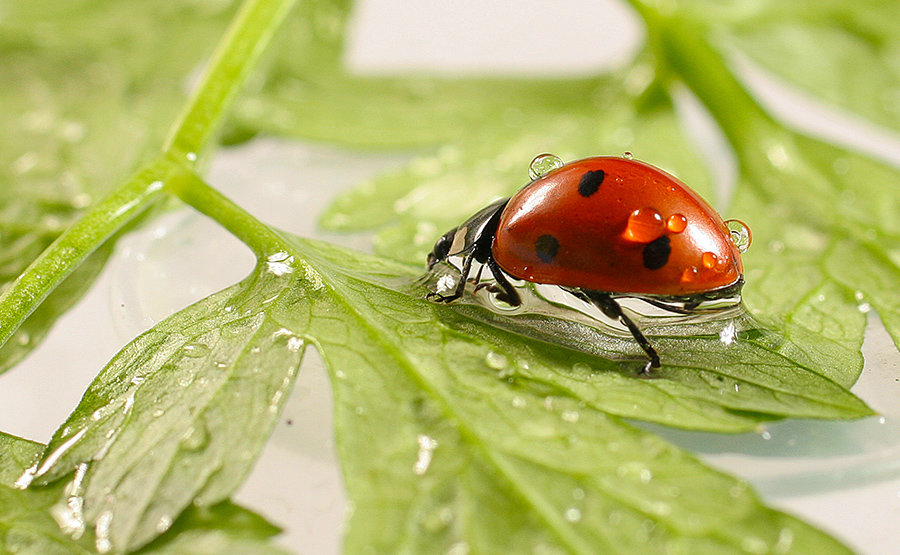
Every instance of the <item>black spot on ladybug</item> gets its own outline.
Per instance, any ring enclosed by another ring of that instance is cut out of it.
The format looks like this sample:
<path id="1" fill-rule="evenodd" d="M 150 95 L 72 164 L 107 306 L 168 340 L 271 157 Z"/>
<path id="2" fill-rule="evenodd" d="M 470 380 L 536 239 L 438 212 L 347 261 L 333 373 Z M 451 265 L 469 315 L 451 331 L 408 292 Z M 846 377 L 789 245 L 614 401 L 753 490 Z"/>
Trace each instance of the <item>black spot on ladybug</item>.
<path id="1" fill-rule="evenodd" d="M 643 250 L 643 263 L 646 268 L 652 270 L 659 269 L 666 265 L 671 251 L 670 240 L 667 236 L 663 235 L 645 246 Z"/>
<path id="2" fill-rule="evenodd" d="M 589 171 L 582 175 L 578 188 L 579 194 L 584 197 L 589 197 L 595 193 L 601 185 L 605 177 L 605 172 L 602 170 L 598 170 L 594 171 Z"/>
<path id="3" fill-rule="evenodd" d="M 535 247 L 537 255 L 541 261 L 548 264 L 553 262 L 559 248 L 559 243 L 557 239 L 551 235 L 544 234 L 538 238 L 535 243 Z"/>

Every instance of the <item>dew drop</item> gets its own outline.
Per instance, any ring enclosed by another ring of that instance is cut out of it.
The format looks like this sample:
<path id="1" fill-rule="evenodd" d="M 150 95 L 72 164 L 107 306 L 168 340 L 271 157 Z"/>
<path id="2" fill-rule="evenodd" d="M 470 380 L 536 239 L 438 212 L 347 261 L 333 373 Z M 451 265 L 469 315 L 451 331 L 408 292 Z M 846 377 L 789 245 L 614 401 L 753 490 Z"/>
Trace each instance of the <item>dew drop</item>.
<path id="1" fill-rule="evenodd" d="M 665 502 L 659 501 L 651 502 L 646 504 L 646 509 L 651 513 L 660 516 L 665 516 L 671 514 L 672 508 L 670 504 Z"/>
<path id="2" fill-rule="evenodd" d="M 772 439 L 772 436 L 770 432 L 769 431 L 765 431 L 760 434 L 760 435 L 762 439 L 767 441 Z"/>
<path id="3" fill-rule="evenodd" d="M 786 527 L 781 529 L 776 543 L 773 549 L 774 553 L 779 554 L 788 553 L 793 545 L 794 537 L 794 531 Z"/>
<path id="4" fill-rule="evenodd" d="M 693 282 L 697 277 L 698 273 L 698 269 L 695 265 L 687 268 L 682 272 L 681 281 L 683 283 L 688 283 Z"/>
<path id="5" fill-rule="evenodd" d="M 701 262 L 704 268 L 709 269 L 714 269 L 717 265 L 718 261 L 718 257 L 714 253 L 710 252 L 704 252 L 701 257 Z"/>
<path id="6" fill-rule="evenodd" d="M 563 161 L 558 156 L 548 153 L 543 153 L 535 157 L 530 163 L 528 172 L 530 179 L 535 180 L 564 165 Z"/>
<path id="7" fill-rule="evenodd" d="M 767 543 L 761 538 L 754 536 L 747 536 L 742 541 L 741 547 L 746 552 L 754 554 L 763 554 L 769 552 Z"/>
<path id="8" fill-rule="evenodd" d="M 444 506 L 421 515 L 419 521 L 426 530 L 432 533 L 436 533 L 444 529 L 453 521 L 454 517 L 453 511 L 450 507 Z"/>
<path id="9" fill-rule="evenodd" d="M 24 331 L 22 331 L 17 334 L 16 339 L 17 343 L 22 346 L 26 346 L 30 343 L 31 339 L 29 333 Z"/>
<path id="10" fill-rule="evenodd" d="M 561 417 L 564 421 L 572 423 L 577 423 L 580 417 L 579 412 L 572 410 L 569 410 L 562 412 Z"/>
<path id="11" fill-rule="evenodd" d="M 182 350 L 183 350 L 185 356 L 191 358 L 200 358 L 205 356 L 210 353 L 210 349 L 207 345 L 200 343 L 191 343 L 183 346 Z"/>
<path id="12" fill-rule="evenodd" d="M 413 468 L 416 475 L 424 475 L 427 471 L 432 461 L 433 453 L 438 446 L 438 442 L 434 439 L 424 434 L 417 435 L 417 442 L 419 447 L 416 461 Z"/>
<path id="13" fill-rule="evenodd" d="M 733 322 L 729 322 L 719 333 L 719 338 L 722 343 L 727 346 L 732 344 L 735 340 L 737 334 L 735 326 Z"/>
<path id="14" fill-rule="evenodd" d="M 71 202 L 73 208 L 81 209 L 86 207 L 91 204 L 92 198 L 88 193 L 80 193 L 72 197 Z"/>
<path id="15" fill-rule="evenodd" d="M 565 510 L 565 517 L 567 521 L 571 523 L 575 523 L 580 521 L 582 517 L 581 511 L 575 507 L 571 507 Z"/>
<path id="16" fill-rule="evenodd" d="M 622 157 L 625 159 L 630 160 L 632 160 L 634 157 L 633 153 L 629 151 L 625 151 L 627 152 L 624 152 Z"/>
<path id="17" fill-rule="evenodd" d="M 665 232 L 665 224 L 661 215 L 658 211 L 652 208 L 641 208 L 632 212 L 628 218 L 625 230 L 622 235 L 624 239 L 639 243 L 649 243 L 660 237 Z"/>
<path id="18" fill-rule="evenodd" d="M 516 408 L 523 408 L 527 405 L 525 399 L 519 396 L 515 396 L 512 400 L 512 406 Z"/>
<path id="19" fill-rule="evenodd" d="M 468 543 L 464 542 L 455 543 L 447 550 L 446 555 L 467 555 L 470 553 L 471 549 Z"/>
<path id="20" fill-rule="evenodd" d="M 671 215 L 666 221 L 666 227 L 669 232 L 674 233 L 679 233 L 683 232 L 686 227 L 687 223 L 687 218 L 681 214 L 677 213 Z"/>
<path id="21" fill-rule="evenodd" d="M 156 530 L 160 533 L 162 533 L 169 529 L 172 525 L 172 517 L 165 515 L 160 517 L 156 525 Z"/>
<path id="22" fill-rule="evenodd" d="M 205 427 L 201 426 L 190 426 L 182 436 L 180 444 L 184 449 L 191 451 L 197 451 L 207 445 L 209 439 L 209 435 Z"/>
<path id="23" fill-rule="evenodd" d="M 507 367 L 508 363 L 507 357 L 503 354 L 492 351 L 489 351 L 485 357 L 485 362 L 489 367 L 497 370 L 501 370 Z"/>
<path id="24" fill-rule="evenodd" d="M 95 544 L 96 550 L 100 553 L 107 553 L 112 550 L 113 546 L 110 537 L 110 528 L 114 513 L 110 510 L 105 510 L 97 518 L 95 525 Z"/>
<path id="25" fill-rule="evenodd" d="M 746 252 L 749 248 L 752 242 L 752 234 L 749 227 L 744 222 L 734 219 L 725 221 L 726 226 L 729 231 L 730 237 L 733 242 L 740 252 Z"/>
<path id="26" fill-rule="evenodd" d="M 276 276 L 281 276 L 293 272 L 294 257 L 283 251 L 279 251 L 267 257 L 266 262 L 268 272 Z"/>

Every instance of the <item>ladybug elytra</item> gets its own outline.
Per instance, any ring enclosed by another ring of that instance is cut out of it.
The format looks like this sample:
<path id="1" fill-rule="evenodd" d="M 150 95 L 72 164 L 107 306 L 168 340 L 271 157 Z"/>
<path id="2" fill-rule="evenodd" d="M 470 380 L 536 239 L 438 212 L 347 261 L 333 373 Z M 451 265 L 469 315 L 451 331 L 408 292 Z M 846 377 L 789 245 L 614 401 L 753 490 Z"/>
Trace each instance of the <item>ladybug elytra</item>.
<path id="1" fill-rule="evenodd" d="M 617 302 L 616 297 L 637 297 L 659 306 L 680 303 L 689 310 L 706 300 L 736 296 L 743 283 L 740 253 L 749 245 L 749 229 L 735 219 L 725 223 L 712 207 L 681 181 L 652 165 L 625 157 L 605 156 L 588 158 L 565 164 L 552 155 L 541 155 L 532 162 L 532 181 L 511 197 L 496 201 L 438 239 L 428 257 L 428 268 L 451 257 L 461 257 L 461 276 L 451 294 L 428 293 L 428 298 L 447 303 L 461 297 L 474 261 L 487 266 L 495 278 L 498 298 L 515 307 L 522 303 L 519 295 L 506 276 L 541 284 L 555 285 L 598 307 L 606 316 L 624 323 L 649 358 L 642 372 L 661 366 L 657 352 Z"/>

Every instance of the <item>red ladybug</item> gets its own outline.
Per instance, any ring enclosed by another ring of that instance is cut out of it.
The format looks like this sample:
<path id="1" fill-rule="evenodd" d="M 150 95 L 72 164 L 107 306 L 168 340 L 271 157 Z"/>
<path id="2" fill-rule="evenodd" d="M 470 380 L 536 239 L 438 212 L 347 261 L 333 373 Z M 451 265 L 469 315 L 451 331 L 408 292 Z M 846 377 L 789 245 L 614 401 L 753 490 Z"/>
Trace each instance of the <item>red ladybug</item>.
<path id="1" fill-rule="evenodd" d="M 429 293 L 428 298 L 447 303 L 461 297 L 474 261 L 488 266 L 497 282 L 501 299 L 516 307 L 522 302 L 505 274 L 527 281 L 556 285 L 597 306 L 609 317 L 623 322 L 649 357 L 643 373 L 660 366 L 658 354 L 631 319 L 624 314 L 615 297 L 637 297 L 667 309 L 680 304 L 686 313 L 705 300 L 737 296 L 743 283 L 740 251 L 749 244 L 749 230 L 736 219 L 730 228 L 702 198 L 675 177 L 651 165 L 626 157 L 593 157 L 565 164 L 551 155 L 541 155 L 531 165 L 554 168 L 548 172 L 533 171 L 534 180 L 510 198 L 496 201 L 438 239 L 428 258 L 428 269 L 454 255 L 462 258 L 461 276 L 452 294 Z"/>

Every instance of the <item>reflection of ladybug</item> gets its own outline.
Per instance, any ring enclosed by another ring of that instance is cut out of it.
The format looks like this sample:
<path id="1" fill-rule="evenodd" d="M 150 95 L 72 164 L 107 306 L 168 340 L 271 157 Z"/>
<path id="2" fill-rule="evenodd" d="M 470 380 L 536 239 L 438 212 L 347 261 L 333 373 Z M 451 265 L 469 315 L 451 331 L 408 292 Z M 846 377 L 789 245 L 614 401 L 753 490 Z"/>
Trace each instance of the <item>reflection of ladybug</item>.
<path id="1" fill-rule="evenodd" d="M 725 222 L 702 198 L 674 177 L 653 166 L 625 157 L 593 157 L 565 164 L 549 154 L 536 158 L 531 168 L 550 167 L 550 172 L 532 171 L 535 179 L 511 198 L 496 201 L 438 239 L 428 259 L 428 268 L 452 256 L 462 257 L 462 273 L 454 291 L 446 296 L 433 292 L 427 297 L 445 303 L 462 296 L 473 261 L 488 265 L 501 291 L 499 298 L 517 307 L 522 301 L 503 273 L 526 281 L 559 286 L 600 308 L 608 316 L 624 323 L 649 357 L 643 372 L 660 365 L 656 351 L 633 322 L 623 312 L 615 297 L 638 297 L 660 306 L 683 305 L 688 312 L 704 300 L 735 296 L 743 285 L 740 251 L 749 244 L 749 231 L 738 221 Z"/>

